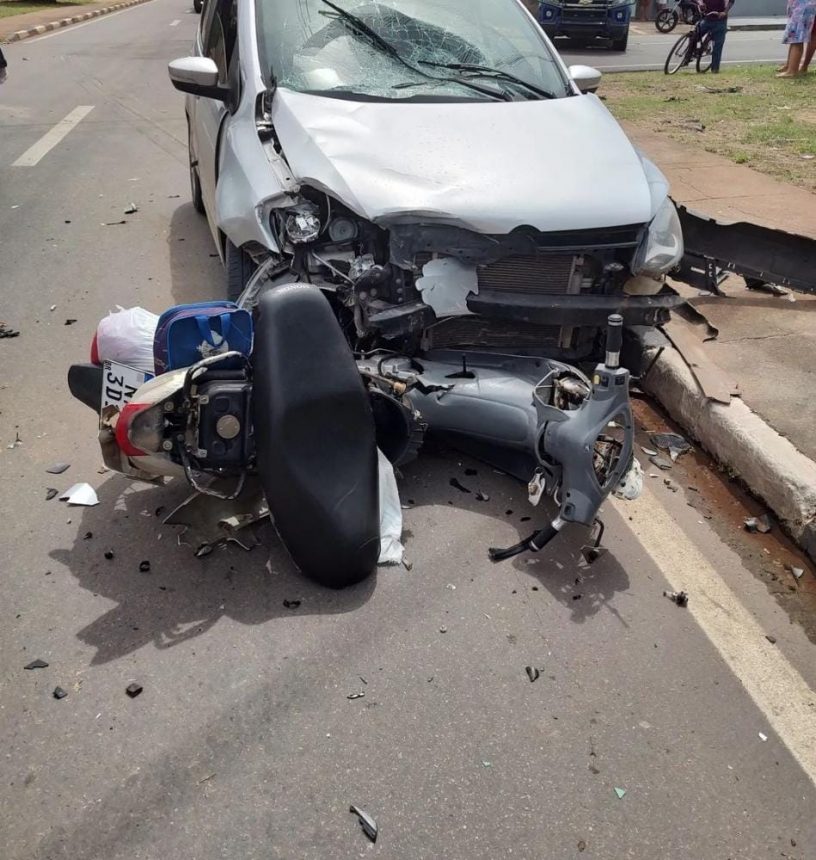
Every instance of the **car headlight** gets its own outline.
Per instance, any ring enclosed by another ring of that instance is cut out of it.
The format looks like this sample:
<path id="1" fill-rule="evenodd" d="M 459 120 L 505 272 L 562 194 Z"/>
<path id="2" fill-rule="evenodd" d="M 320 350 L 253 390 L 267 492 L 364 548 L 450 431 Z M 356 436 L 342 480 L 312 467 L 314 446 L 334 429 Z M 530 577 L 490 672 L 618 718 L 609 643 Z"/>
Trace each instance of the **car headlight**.
<path id="1" fill-rule="evenodd" d="M 666 274 L 679 264 L 684 254 L 684 247 L 681 224 L 675 206 L 670 199 L 666 198 L 659 208 L 634 256 L 631 268 L 633 274 L 659 278 Z"/>
<path id="2" fill-rule="evenodd" d="M 314 241 L 320 235 L 321 225 L 317 207 L 313 204 L 306 202 L 297 205 L 286 210 L 284 225 L 287 237 L 294 244 L 301 244 Z"/>

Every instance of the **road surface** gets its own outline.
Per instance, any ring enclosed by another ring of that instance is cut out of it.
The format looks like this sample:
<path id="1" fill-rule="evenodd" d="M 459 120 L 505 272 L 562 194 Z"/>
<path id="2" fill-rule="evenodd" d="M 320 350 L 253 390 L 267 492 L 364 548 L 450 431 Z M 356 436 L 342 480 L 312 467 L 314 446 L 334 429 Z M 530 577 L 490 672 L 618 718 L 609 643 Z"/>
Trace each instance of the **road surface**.
<path id="1" fill-rule="evenodd" d="M 671 47 L 688 27 L 678 27 L 671 34 L 648 33 L 648 24 L 640 23 L 635 26 L 648 34 L 638 35 L 633 32 L 630 36 L 627 52 L 623 53 L 611 51 L 600 43 L 590 48 L 577 47 L 568 40 L 556 39 L 557 47 L 568 64 L 589 64 L 603 71 L 641 71 L 653 69 L 662 69 Z M 750 63 L 775 63 L 786 57 L 786 47 L 781 42 L 782 32 L 778 31 L 735 31 L 728 34 L 724 51 L 723 66 Z"/>
<path id="2" fill-rule="evenodd" d="M 268 526 L 261 533 L 266 545 L 247 554 L 234 546 L 199 560 L 157 516 L 186 495 L 184 486 L 141 486 L 100 470 L 93 414 L 67 395 L 67 364 L 85 359 L 98 318 L 118 304 L 152 308 L 219 295 L 223 275 L 204 224 L 189 203 L 182 99 L 166 80 L 167 61 L 187 53 L 197 20 L 183 0 L 156 1 L 8 48 L 9 81 L 0 91 L 0 317 L 21 331 L 19 339 L 0 340 L 0 491 L 3 598 L 0 602 L 0 750 L 0 855 L 6 860 L 112 860 L 384 857 L 393 860 L 501 858 L 813 858 L 816 854 L 815 648 L 699 512 L 654 479 L 642 501 L 605 505 L 607 554 L 588 569 L 581 562 L 582 533 L 572 530 L 540 556 L 494 567 L 486 559 L 486 546 L 511 544 L 530 529 L 523 491 L 490 469 L 444 452 L 427 452 L 401 480 L 411 570 L 387 568 L 356 588 L 334 594 L 300 579 Z M 87 480 L 100 492 L 98 507 L 70 509 L 45 493 Z M 376 846 L 368 843 L 348 805 L 370 811 L 381 828 Z M 691 593 L 690 607 L 681 610 L 662 595 L 670 587 Z M 490 496 L 485 503 L 450 486 L 451 477 Z M 45 473 L 56 460 L 71 463 L 61 477 Z M 124 691 L 134 679 L 145 689 L 133 700 Z M 537 682 L 528 681 L 525 666 L 541 668 Z M 24 671 L 37 658 L 49 667 Z"/>

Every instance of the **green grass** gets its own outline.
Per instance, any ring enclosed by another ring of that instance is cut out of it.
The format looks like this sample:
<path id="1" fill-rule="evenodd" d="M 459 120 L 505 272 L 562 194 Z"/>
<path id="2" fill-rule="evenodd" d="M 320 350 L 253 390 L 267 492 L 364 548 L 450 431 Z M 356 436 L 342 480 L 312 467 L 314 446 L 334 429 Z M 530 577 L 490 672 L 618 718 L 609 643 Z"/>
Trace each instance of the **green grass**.
<path id="1" fill-rule="evenodd" d="M 64 16 L 63 8 L 81 5 L 90 2 L 94 0 L 68 0 L 68 2 L 54 2 L 54 0 L 15 0 L 15 2 L 0 2 L 0 19 L 8 17 L 27 13 L 44 9 L 53 9 L 55 20 Z"/>
<path id="2" fill-rule="evenodd" d="M 605 75 L 601 88 L 608 108 L 617 117 L 638 126 L 667 134 L 671 138 L 730 158 L 735 162 L 816 191 L 816 160 L 802 156 L 816 156 L 816 71 L 797 79 L 776 79 L 773 66 L 724 67 L 719 75 L 699 74 L 683 70 L 673 77 L 654 72 Z M 711 93 L 701 90 L 703 86 L 721 89 L 738 86 L 739 92 Z M 695 131 L 692 124 L 701 122 L 706 128 L 703 132 Z"/>

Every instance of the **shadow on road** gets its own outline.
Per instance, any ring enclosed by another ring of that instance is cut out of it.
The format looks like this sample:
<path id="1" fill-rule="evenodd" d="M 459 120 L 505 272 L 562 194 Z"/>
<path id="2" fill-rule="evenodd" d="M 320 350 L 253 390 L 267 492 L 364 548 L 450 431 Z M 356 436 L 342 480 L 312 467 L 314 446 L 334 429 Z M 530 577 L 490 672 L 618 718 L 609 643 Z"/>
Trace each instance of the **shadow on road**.
<path id="1" fill-rule="evenodd" d="M 225 298 L 225 275 L 206 217 L 198 213 L 189 201 L 180 201 L 181 205 L 176 208 L 170 220 L 167 238 L 170 264 L 171 290 L 174 301 L 177 304 Z"/>
<path id="2" fill-rule="evenodd" d="M 163 526 L 160 519 L 190 494 L 185 482 L 178 480 L 164 486 L 138 485 L 117 474 L 100 487 L 98 507 L 73 509 L 73 519 L 79 523 L 73 548 L 53 550 L 50 557 L 69 568 L 82 588 L 115 602 L 115 606 L 78 632 L 78 639 L 97 650 L 91 665 L 103 664 L 151 644 L 158 649 L 166 649 L 200 636 L 224 618 L 255 626 L 287 614 L 332 614 L 352 611 L 368 600 L 376 585 L 376 574 L 357 586 L 335 592 L 315 585 L 299 574 L 270 524 L 257 526 L 261 544 L 249 552 L 233 544 L 215 550 L 212 554 L 198 560 L 176 526 Z M 283 607 L 283 600 L 302 600 L 297 609 Z M 139 571 L 142 561 L 150 562 L 150 572 Z M 108 550 L 114 553 L 112 560 L 104 557 Z"/>

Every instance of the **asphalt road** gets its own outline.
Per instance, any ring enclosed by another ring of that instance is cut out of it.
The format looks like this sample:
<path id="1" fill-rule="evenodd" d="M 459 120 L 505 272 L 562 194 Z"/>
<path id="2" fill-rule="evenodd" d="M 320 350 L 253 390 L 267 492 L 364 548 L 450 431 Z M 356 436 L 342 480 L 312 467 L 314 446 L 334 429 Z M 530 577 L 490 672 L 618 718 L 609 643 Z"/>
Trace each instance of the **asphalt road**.
<path id="1" fill-rule="evenodd" d="M 671 47 L 688 27 L 678 27 L 670 34 L 649 33 L 650 24 L 639 23 L 637 27 L 649 34 L 643 35 L 631 34 L 627 51 L 622 53 L 609 50 L 602 42 L 588 48 L 577 46 L 569 40 L 558 39 L 555 44 L 568 64 L 581 63 L 593 66 L 603 71 L 640 71 L 652 69 L 662 69 Z M 786 48 L 781 42 L 782 32 L 778 31 L 735 31 L 728 34 L 724 51 L 723 65 L 753 63 L 774 63 L 783 59 L 786 54 Z"/>
<path id="2" fill-rule="evenodd" d="M 189 205 L 182 100 L 166 80 L 166 62 L 187 52 L 197 19 L 182 0 L 156 1 L 7 49 L 10 80 L 0 91 L 0 317 L 23 333 L 0 343 L 0 483 L 2 590 L 0 605 L 0 855 L 6 860 L 132 860 L 160 858 L 484 858 L 813 858 L 816 854 L 815 648 L 692 507 L 656 480 L 639 503 L 605 505 L 607 554 L 588 569 L 580 561 L 581 532 L 566 533 L 540 557 L 492 567 L 485 547 L 508 544 L 530 529 L 522 489 L 482 465 L 469 477 L 457 455 L 430 451 L 407 471 L 401 485 L 412 570 L 387 568 L 356 588 L 333 594 L 299 578 L 269 528 L 260 531 L 266 545 L 247 554 L 234 546 L 199 560 L 156 515 L 185 497 L 184 486 L 148 487 L 99 470 L 94 415 L 67 395 L 66 365 L 85 358 L 97 319 L 116 304 L 152 307 L 218 295 L 223 277 L 204 224 Z M 87 480 L 99 490 L 98 507 L 70 509 L 44 492 Z M 370 846 L 348 808 L 353 802 L 377 818 L 381 838 Z M 692 602 L 682 610 L 661 595 L 668 588 L 689 590 Z M 486 503 L 449 486 L 451 476 L 490 495 Z M 55 460 L 72 464 L 62 477 L 45 474 Z M 145 687 L 138 699 L 124 694 L 131 679 Z M 526 665 L 541 667 L 541 678 L 530 684 Z M 23 670 L 36 657 L 50 663 L 46 669 Z M 62 701 L 51 697 L 56 684 L 69 693 Z"/>

